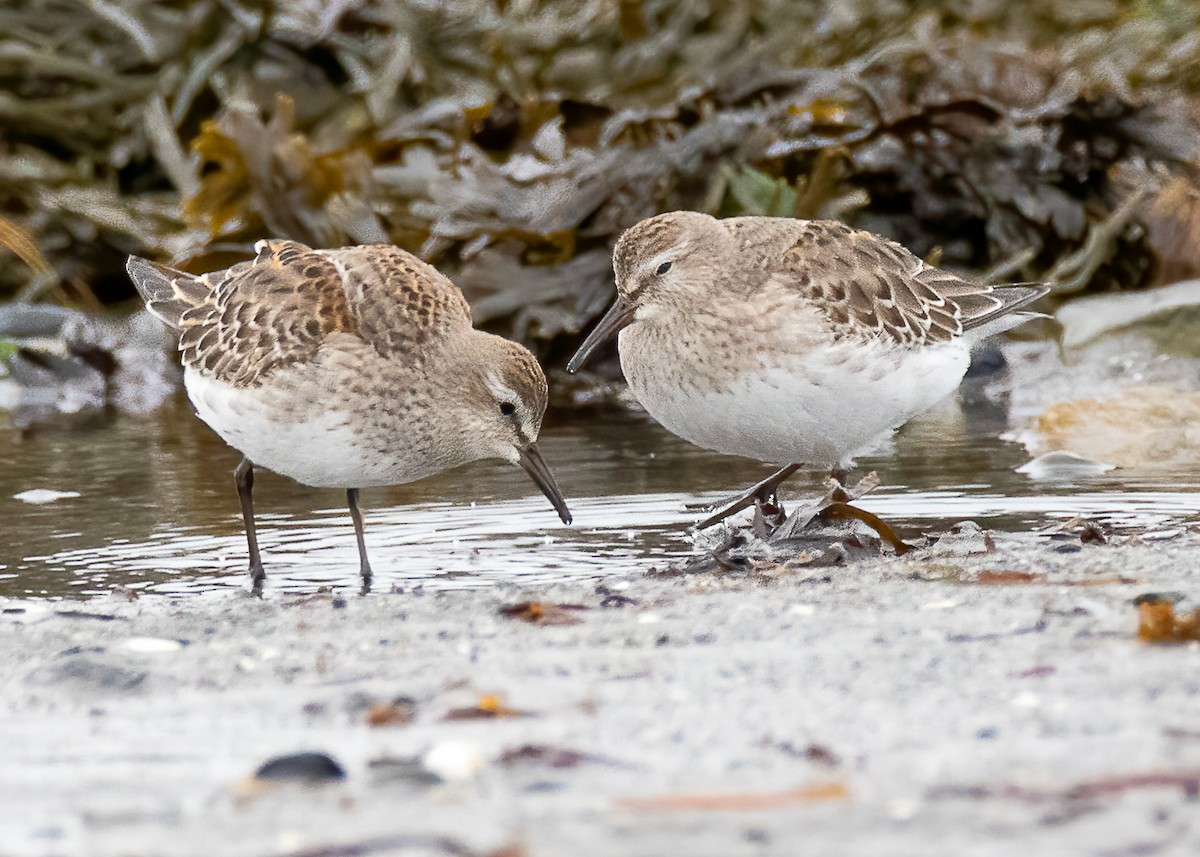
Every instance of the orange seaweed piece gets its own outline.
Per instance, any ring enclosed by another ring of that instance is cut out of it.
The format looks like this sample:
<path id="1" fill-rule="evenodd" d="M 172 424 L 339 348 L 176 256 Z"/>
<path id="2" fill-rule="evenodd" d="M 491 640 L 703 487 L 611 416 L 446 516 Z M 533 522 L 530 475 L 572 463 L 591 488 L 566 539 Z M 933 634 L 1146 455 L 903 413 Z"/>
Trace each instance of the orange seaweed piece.
<path id="1" fill-rule="evenodd" d="M 573 604 L 549 604 L 540 602 L 526 601 L 500 608 L 501 615 L 540 625 L 568 625 L 579 624 L 582 620 L 576 615 L 577 611 L 587 610 L 586 606 Z"/>
<path id="2" fill-rule="evenodd" d="M 715 811 L 720 810 L 742 811 L 771 810 L 806 802 L 848 799 L 849 792 L 845 785 L 837 782 L 821 785 L 775 792 L 710 792 L 688 793 L 647 797 L 620 798 L 617 802 L 620 808 L 636 812 L 651 812 L 689 810 Z"/>
<path id="3" fill-rule="evenodd" d="M 824 99 L 818 98 L 806 104 L 793 104 L 788 106 L 788 113 L 793 116 L 808 117 L 814 125 L 822 126 L 837 125 L 845 125 L 848 118 L 849 109 L 847 103 L 831 99 Z"/>
<path id="4" fill-rule="evenodd" d="M 1196 608 L 1191 615 L 1182 615 L 1176 614 L 1173 603 L 1158 596 L 1145 596 L 1137 601 L 1139 624 L 1137 635 L 1140 641 L 1150 643 L 1169 643 L 1176 644 L 1195 641 L 1200 641 L 1200 608 Z"/>
<path id="5" fill-rule="evenodd" d="M 499 696 L 489 694 L 481 697 L 479 703 L 472 707 L 453 709 L 445 715 L 444 720 L 463 720 L 526 717 L 533 716 L 530 712 L 509 708 L 504 705 Z"/>
<path id="6" fill-rule="evenodd" d="M 398 697 L 390 702 L 373 705 L 367 712 L 366 717 L 367 724 L 373 727 L 406 725 L 414 719 L 416 712 L 416 703 L 409 697 Z"/>
<path id="7" fill-rule="evenodd" d="M 202 123 L 200 133 L 192 142 L 193 150 L 207 167 L 201 178 L 198 191 L 183 203 L 182 212 L 185 221 L 194 226 L 206 226 L 211 234 L 216 235 L 230 221 L 242 214 L 251 193 L 251 182 L 245 158 L 234 138 L 223 131 L 217 121 L 209 120 Z"/>

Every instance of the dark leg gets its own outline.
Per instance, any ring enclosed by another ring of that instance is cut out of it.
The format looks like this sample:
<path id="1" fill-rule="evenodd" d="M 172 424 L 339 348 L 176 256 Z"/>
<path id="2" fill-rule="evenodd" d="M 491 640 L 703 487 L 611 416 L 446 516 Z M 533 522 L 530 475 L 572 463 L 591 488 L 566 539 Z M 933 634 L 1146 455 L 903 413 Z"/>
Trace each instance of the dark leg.
<path id="1" fill-rule="evenodd" d="M 265 574 L 259 551 L 253 514 L 252 493 L 254 481 L 253 466 L 249 459 L 244 457 L 233 473 L 241 506 L 249 552 L 249 569 L 255 591 L 261 593 L 261 587 Z"/>
<path id="2" fill-rule="evenodd" d="M 363 583 L 363 594 L 368 594 L 372 573 L 367 556 L 364 535 L 364 529 L 362 517 L 358 504 L 359 489 L 350 487 L 347 491 L 347 500 L 355 531 L 360 559 L 360 572 Z"/>
<path id="3" fill-rule="evenodd" d="M 776 494 L 779 485 L 803 465 L 797 463 L 787 465 L 752 487 L 696 525 L 698 529 L 704 529 L 713 525 L 736 513 L 753 505 L 761 506 L 765 505 L 778 506 Z"/>

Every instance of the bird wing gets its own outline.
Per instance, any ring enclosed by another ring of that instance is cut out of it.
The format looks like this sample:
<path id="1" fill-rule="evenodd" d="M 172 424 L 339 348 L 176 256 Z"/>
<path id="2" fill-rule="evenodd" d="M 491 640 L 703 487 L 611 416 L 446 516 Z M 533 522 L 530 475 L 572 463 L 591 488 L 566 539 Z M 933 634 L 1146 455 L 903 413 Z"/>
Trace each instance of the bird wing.
<path id="1" fill-rule="evenodd" d="M 802 224 L 783 252 L 772 278 L 800 291 L 829 317 L 841 332 L 889 339 L 906 346 L 949 341 L 1031 303 L 1049 290 L 1042 284 L 991 285 L 975 282 L 931 266 L 900 245 L 879 236 L 832 221 L 810 221 Z"/>
<path id="2" fill-rule="evenodd" d="M 470 307 L 460 290 L 438 270 L 398 247 L 387 245 L 366 245 L 319 252 L 336 265 L 342 278 L 343 290 L 359 336 L 385 357 L 415 357 L 431 344 L 471 325 Z"/>
<path id="3" fill-rule="evenodd" d="M 132 257 L 128 269 L 151 312 L 179 329 L 183 364 L 234 386 L 253 386 L 280 367 L 310 361 L 328 336 L 337 331 L 353 332 L 356 326 L 341 287 L 341 278 L 334 264 L 306 246 L 291 240 L 258 241 L 256 259 L 203 275 L 192 275 Z"/>
<path id="4" fill-rule="evenodd" d="M 331 334 L 343 333 L 357 336 L 385 356 L 395 356 L 424 344 L 432 336 L 443 335 L 457 325 L 470 326 L 469 308 L 458 289 L 434 269 L 399 248 L 383 245 L 317 251 L 288 239 L 258 241 L 256 258 L 221 271 L 196 276 L 131 256 L 127 269 L 152 313 L 178 329 L 183 363 L 235 386 L 252 386 L 280 367 L 311 361 Z"/>

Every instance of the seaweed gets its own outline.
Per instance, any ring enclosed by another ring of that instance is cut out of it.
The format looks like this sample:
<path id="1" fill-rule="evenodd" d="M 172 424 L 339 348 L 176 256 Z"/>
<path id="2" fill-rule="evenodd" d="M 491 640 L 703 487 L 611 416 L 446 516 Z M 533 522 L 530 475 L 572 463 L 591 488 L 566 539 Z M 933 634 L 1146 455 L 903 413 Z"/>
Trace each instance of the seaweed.
<path id="1" fill-rule="evenodd" d="M 554 604 L 539 602 L 526 601 L 502 607 L 499 611 L 500 615 L 538 625 L 573 625 L 583 622 L 578 613 L 588 608 L 578 604 Z"/>
<path id="2" fill-rule="evenodd" d="M 612 282 L 606 255 L 620 231 L 646 215 L 672 208 L 843 219 L 901 240 L 926 257 L 960 269 L 1055 281 L 1063 292 L 1151 286 L 1195 270 L 1196 167 L 1200 162 L 1200 7 L 1168 0 L 1063 4 L 845 2 L 801 4 L 762 0 L 709 4 L 664 0 L 519 5 L 478 0 L 433 4 L 388 0 L 255 4 L 230 0 L 75 4 L 66 0 L 15 0 L 0 11 L 0 256 L 12 251 L 20 263 L 0 266 L 0 296 L 49 300 L 86 309 L 133 297 L 120 266 L 130 251 L 198 269 L 248 252 L 254 239 L 281 235 L 321 246 L 388 240 L 420 253 L 460 282 L 485 325 L 559 353 L 602 306 Z"/>
<path id="3" fill-rule="evenodd" d="M 1200 606 L 1190 614 L 1176 613 L 1173 602 L 1156 594 L 1147 594 L 1135 599 L 1139 620 L 1137 636 L 1140 641 L 1148 643 L 1165 644 L 1178 644 L 1192 642 L 1200 642 Z"/>

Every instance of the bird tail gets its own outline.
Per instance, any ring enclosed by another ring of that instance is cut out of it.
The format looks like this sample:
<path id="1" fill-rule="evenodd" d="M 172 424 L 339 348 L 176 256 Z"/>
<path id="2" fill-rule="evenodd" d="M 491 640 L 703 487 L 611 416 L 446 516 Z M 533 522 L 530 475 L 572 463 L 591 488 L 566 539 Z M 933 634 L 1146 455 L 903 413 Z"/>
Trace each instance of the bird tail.
<path id="1" fill-rule="evenodd" d="M 183 328 L 183 316 L 189 310 L 203 305 L 209 298 L 211 287 L 204 279 L 136 256 L 129 256 L 126 267 L 127 272 L 143 300 L 148 311 L 168 325 L 176 329 Z"/>

